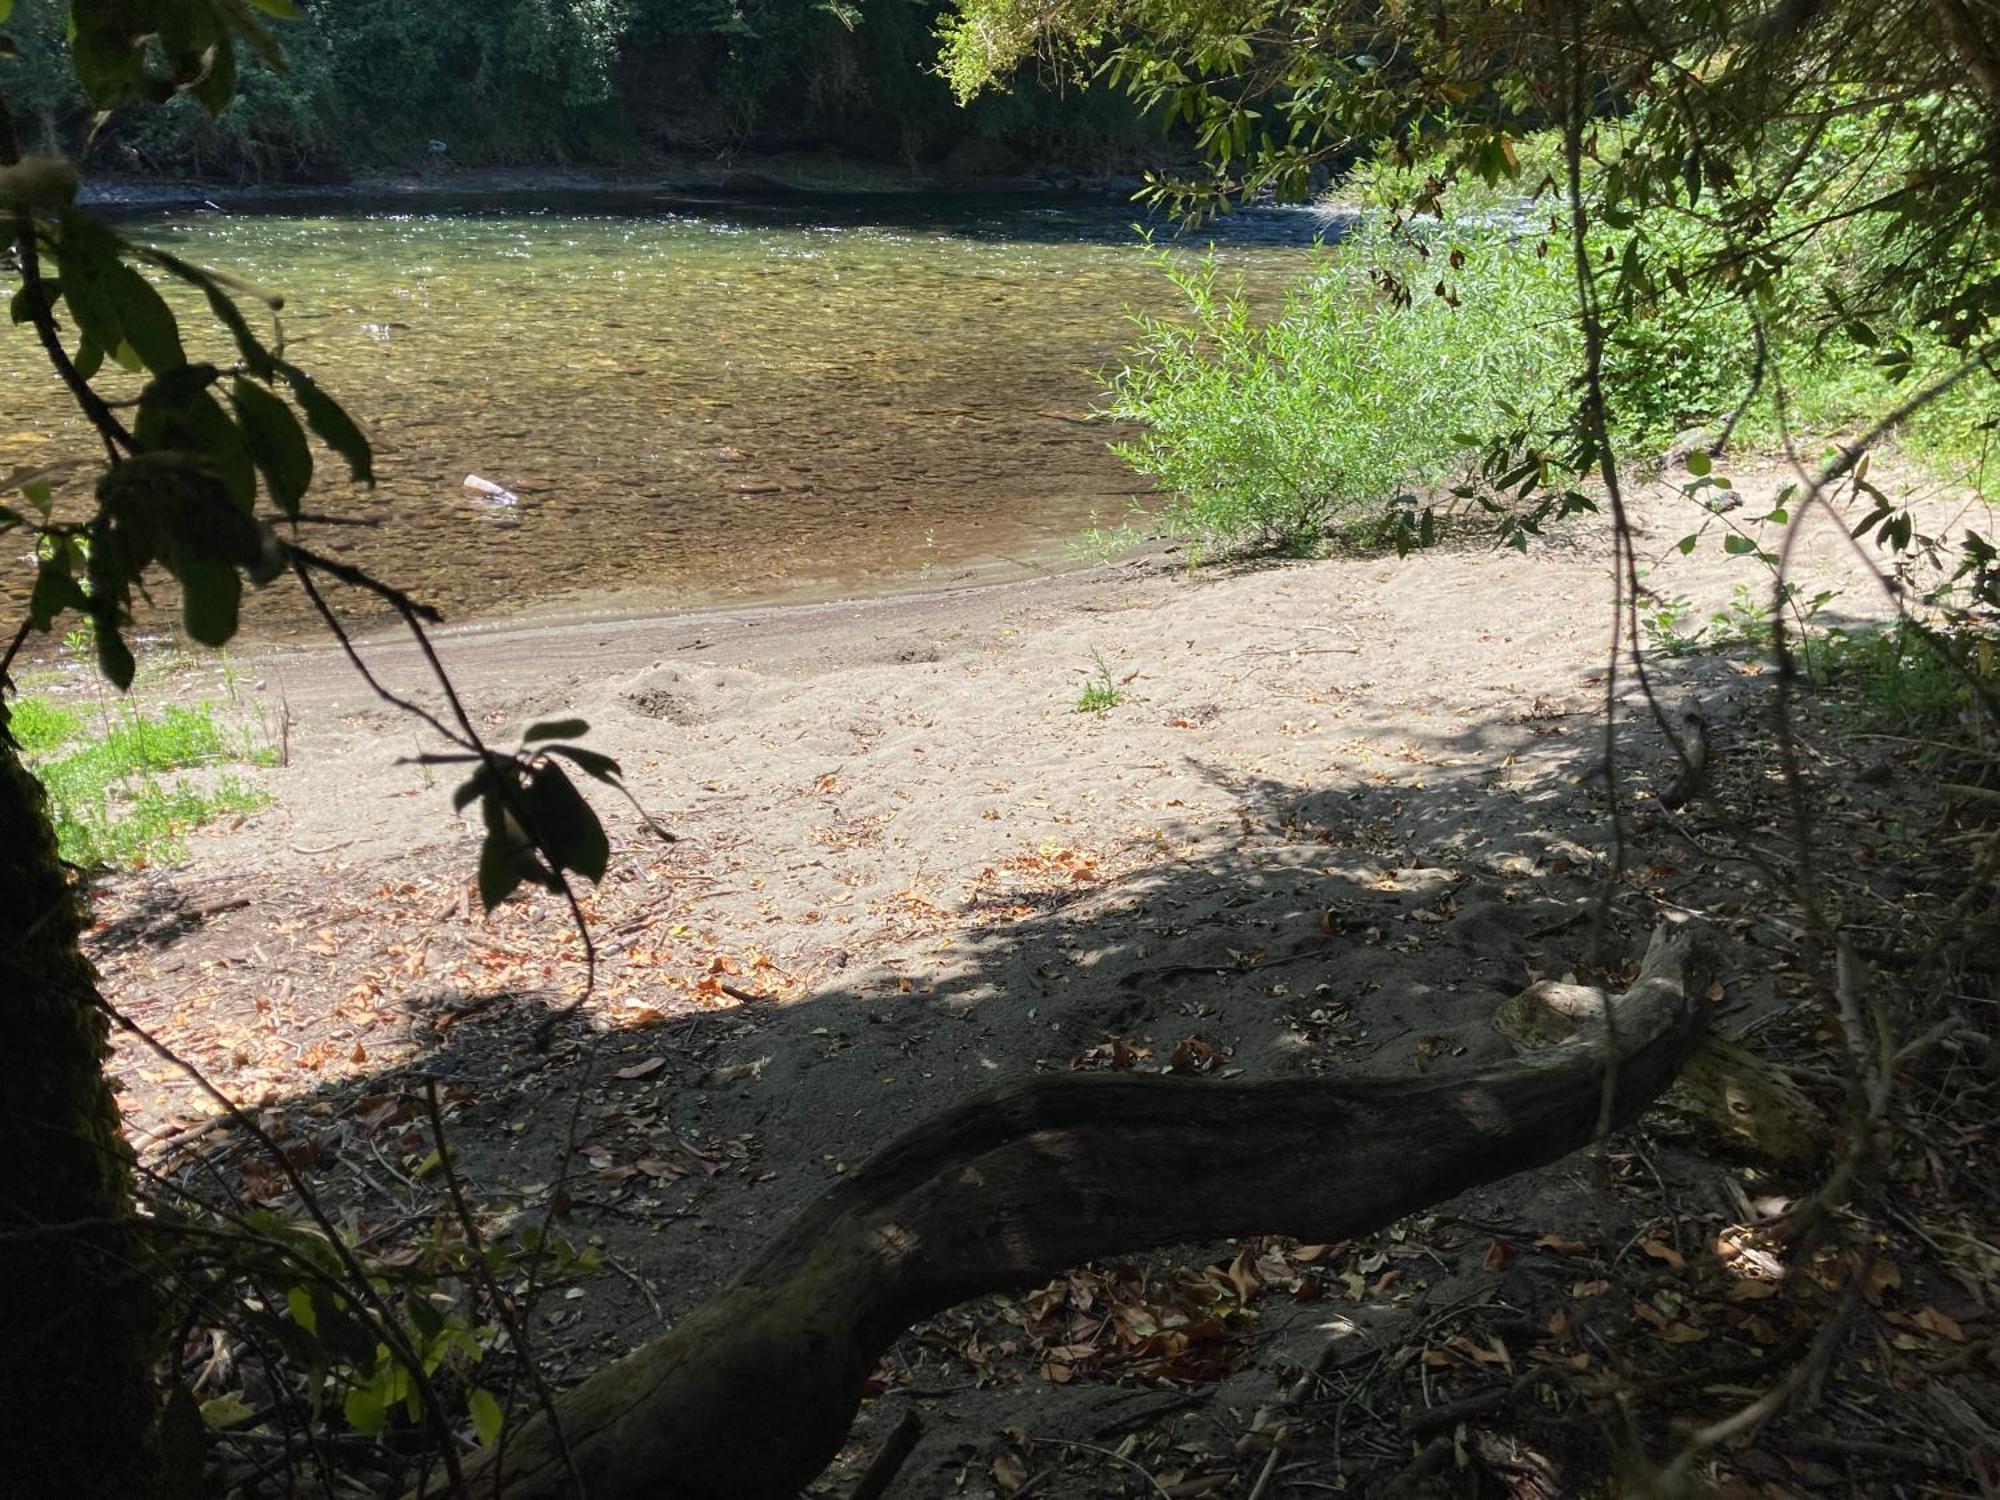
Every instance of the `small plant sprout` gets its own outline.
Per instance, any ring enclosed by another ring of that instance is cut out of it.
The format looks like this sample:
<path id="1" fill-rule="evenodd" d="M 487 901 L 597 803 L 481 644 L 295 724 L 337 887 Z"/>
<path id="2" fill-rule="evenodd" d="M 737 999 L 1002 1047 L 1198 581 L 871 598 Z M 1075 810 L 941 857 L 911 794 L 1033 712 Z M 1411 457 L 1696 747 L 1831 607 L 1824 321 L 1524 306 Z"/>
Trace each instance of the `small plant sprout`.
<path id="1" fill-rule="evenodd" d="M 1083 687 L 1074 706 L 1076 712 L 1102 716 L 1121 703 L 1124 695 L 1114 678 L 1109 664 L 1101 651 L 1093 647 L 1095 670 Z"/>

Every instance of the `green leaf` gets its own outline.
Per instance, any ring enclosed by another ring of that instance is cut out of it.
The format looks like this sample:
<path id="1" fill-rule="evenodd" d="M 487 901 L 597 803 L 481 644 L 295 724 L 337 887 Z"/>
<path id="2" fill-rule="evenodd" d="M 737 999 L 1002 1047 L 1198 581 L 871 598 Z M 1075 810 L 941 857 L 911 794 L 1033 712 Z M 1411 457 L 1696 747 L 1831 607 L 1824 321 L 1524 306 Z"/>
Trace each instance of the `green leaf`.
<path id="1" fill-rule="evenodd" d="M 244 317 L 229 289 L 213 274 L 156 247 L 139 247 L 135 252 L 203 293 L 214 316 L 229 329 L 244 364 L 253 375 L 268 381 L 277 373 L 277 363 Z"/>
<path id="2" fill-rule="evenodd" d="M 1678 551 L 1684 555 L 1692 554 L 1698 544 L 1699 534 L 1691 534 L 1682 538 L 1677 545 Z"/>
<path id="3" fill-rule="evenodd" d="M 1748 537 L 1732 533 L 1724 537 L 1723 542 L 1725 552 L 1731 555 L 1741 556 L 1753 553 L 1758 550 L 1756 542 Z"/>
<path id="4" fill-rule="evenodd" d="M 33 286 L 23 285 L 15 291 L 10 301 L 11 322 L 18 325 L 28 322 L 39 313 L 51 311 L 60 296 L 60 283 L 56 280 L 44 278 Z"/>
<path id="5" fill-rule="evenodd" d="M 180 557 L 215 558 L 247 568 L 260 562 L 264 549 L 264 536 L 255 520 L 233 499 L 211 461 L 181 448 L 142 452 L 102 474 L 97 491 L 105 517 L 115 526 L 124 564 L 135 570 L 158 555 L 178 564 Z"/>
<path id="6" fill-rule="evenodd" d="M 1707 476 L 1711 473 L 1713 465 L 1710 455 L 1701 449 L 1695 449 L 1686 454 L 1685 465 L 1689 473 L 1697 477 Z"/>
<path id="7" fill-rule="evenodd" d="M 229 31 L 239 40 L 251 47 L 263 63 L 275 73 L 283 74 L 289 71 L 282 49 L 268 30 L 241 0 L 212 0 Z M 250 5 L 282 19 L 293 20 L 303 19 L 303 13 L 289 0 L 249 0 Z"/>
<path id="8" fill-rule="evenodd" d="M 292 387 L 293 392 L 312 429 L 323 441 L 346 461 L 353 480 L 371 485 L 376 481 L 372 468 L 372 451 L 369 441 L 339 403 L 328 396 L 301 370 L 281 362 L 279 366 Z"/>
<path id="9" fill-rule="evenodd" d="M 445 1331 L 445 1320 L 436 1307 L 424 1295 L 413 1295 L 407 1305 L 410 1319 L 426 1342 L 437 1341 Z M 426 1359 L 427 1368 L 435 1368 Z"/>
<path id="10" fill-rule="evenodd" d="M 125 340 L 116 299 L 106 284 L 111 271 L 118 266 L 116 238 L 86 215 L 72 212 L 63 216 L 58 254 L 63 299 L 80 334 L 101 349 L 115 352 Z"/>
<path id="11" fill-rule="evenodd" d="M 618 786 L 623 770 L 618 761 L 607 755 L 572 745 L 549 745 L 545 753 L 567 759 L 588 775 L 609 785 Z"/>
<path id="12" fill-rule="evenodd" d="M 343 1412 L 350 1427 L 363 1435 L 372 1436 L 379 1434 L 386 1424 L 387 1404 L 383 1392 L 372 1383 L 364 1385 L 355 1385 L 349 1389 L 343 1403 Z"/>
<path id="13" fill-rule="evenodd" d="M 190 365 L 156 378 L 142 392 L 136 435 L 148 448 L 194 454 L 221 479 L 229 498 L 246 516 L 255 506 L 256 470 L 244 433 L 206 388 L 219 374 L 212 365 Z M 248 554 L 238 556 L 238 561 L 248 561 Z"/>
<path id="14" fill-rule="evenodd" d="M 77 79 L 92 103 L 100 109 L 111 109 L 125 102 L 136 93 L 141 76 L 141 57 L 138 49 L 139 33 L 130 30 L 131 18 L 121 13 L 130 8 L 122 5 L 105 6 L 85 4 L 71 7 L 71 62 Z"/>
<path id="15" fill-rule="evenodd" d="M 72 575 L 68 549 L 62 548 L 40 561 L 29 603 L 29 621 L 34 630 L 46 632 L 66 609 L 84 607 L 88 597 Z"/>
<path id="16" fill-rule="evenodd" d="M 286 1291 L 286 1303 L 295 1323 L 308 1334 L 316 1334 L 317 1319 L 311 1290 L 303 1285 L 294 1285 Z"/>
<path id="17" fill-rule="evenodd" d="M 219 115 L 233 99 L 237 83 L 237 65 L 234 46 L 227 37 L 219 37 L 203 51 L 204 67 L 192 82 L 189 90 L 211 116 Z"/>
<path id="18" fill-rule="evenodd" d="M 205 1424 L 212 1429 L 223 1429 L 238 1426 L 254 1415 L 254 1410 L 234 1394 L 227 1394 L 201 1402 L 200 1414 Z"/>
<path id="19" fill-rule="evenodd" d="M 175 316 L 155 288 L 131 266 L 116 261 L 102 272 L 102 288 L 114 308 L 125 338 L 148 370 L 160 375 L 187 364 Z"/>
<path id="20" fill-rule="evenodd" d="M 242 564 L 247 580 L 261 589 L 289 571 L 291 563 L 288 547 L 281 542 L 268 522 L 258 518 L 254 523 L 257 543 L 256 557 Z"/>
<path id="21" fill-rule="evenodd" d="M 207 1453 L 208 1435 L 199 1404 L 186 1385 L 176 1382 L 161 1414 L 159 1443 L 161 1467 L 159 1494 L 162 1500 L 198 1500 L 205 1495 L 204 1468 Z"/>
<path id="22" fill-rule="evenodd" d="M 513 843 L 501 828 L 493 826 L 490 819 L 488 831 L 481 848 L 478 869 L 479 892 L 485 910 L 491 911 L 507 898 L 522 881 L 515 862 Z"/>
<path id="23" fill-rule="evenodd" d="M 602 879 L 608 864 L 609 844 L 599 818 L 559 766 L 549 761 L 536 766 L 528 790 L 529 813 L 543 852 L 559 870 L 573 870 L 596 882 Z"/>
<path id="24" fill-rule="evenodd" d="M 121 691 L 128 690 L 135 674 L 136 664 L 132 654 L 115 625 L 99 617 L 94 632 L 99 667 L 109 681 Z"/>
<path id="25" fill-rule="evenodd" d="M 0 0 L 0 25 L 9 19 L 14 9 L 14 0 Z"/>
<path id="26" fill-rule="evenodd" d="M 183 588 L 183 621 L 189 636 L 200 644 L 217 648 L 225 644 L 236 634 L 243 583 L 234 566 L 213 556 L 182 559 L 178 572 Z"/>
<path id="27" fill-rule="evenodd" d="M 312 1290 L 316 1332 L 327 1351 L 361 1373 L 375 1369 L 381 1354 L 381 1347 L 372 1328 L 353 1313 L 334 1292 L 325 1286 L 315 1285 Z"/>
<path id="28" fill-rule="evenodd" d="M 271 502 L 287 516 L 297 516 L 300 501 L 309 488 L 313 473 L 313 458 L 306 438 L 290 408 L 278 397 L 253 382 L 238 377 L 232 386 L 231 399 L 245 445 L 264 480 Z"/>
<path id="29" fill-rule="evenodd" d="M 1880 502 L 1865 518 L 1852 528 L 1850 535 L 1855 538 L 1861 538 L 1893 514 L 1893 507 L 1885 502 Z"/>
<path id="30" fill-rule="evenodd" d="M 523 743 L 533 743 L 546 740 L 575 738 L 588 732 L 588 722 L 580 718 L 539 722 L 530 726 L 523 735 Z"/>
<path id="31" fill-rule="evenodd" d="M 484 1387 L 473 1387 L 468 1396 L 468 1408 L 477 1442 L 483 1447 L 490 1447 L 498 1437 L 504 1423 L 504 1415 L 497 1399 Z"/>

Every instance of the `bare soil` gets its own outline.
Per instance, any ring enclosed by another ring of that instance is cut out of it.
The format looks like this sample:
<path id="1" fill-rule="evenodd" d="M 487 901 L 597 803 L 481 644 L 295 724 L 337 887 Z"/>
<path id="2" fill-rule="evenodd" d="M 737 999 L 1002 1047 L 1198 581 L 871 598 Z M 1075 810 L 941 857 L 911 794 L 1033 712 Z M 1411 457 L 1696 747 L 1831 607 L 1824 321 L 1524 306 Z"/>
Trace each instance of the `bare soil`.
<path id="1" fill-rule="evenodd" d="M 607 800 L 614 868 L 583 900 L 599 955 L 595 991 L 538 1047 L 538 1024 L 581 993 L 582 948 L 557 901 L 520 898 L 483 917 L 472 885 L 479 831 L 449 810 L 450 775 L 408 762 L 432 743 L 329 651 L 269 651 L 247 669 L 289 748 L 267 812 L 201 836 L 187 866 L 106 880 L 93 944 L 113 1001 L 294 1144 L 335 1209 L 383 1245 L 422 1231 L 439 1211 L 418 1080 L 446 1087 L 455 1160 L 494 1223 L 558 1203 L 564 1232 L 602 1245 L 607 1268 L 536 1309 L 554 1374 L 571 1380 L 656 1333 L 722 1281 L 800 1204 L 895 1135 L 975 1089 L 1037 1070 L 1126 1066 L 1210 1076 L 1427 1072 L 1505 1055 L 1493 1009 L 1538 976 L 1617 981 L 1662 913 L 1698 913 L 1727 933 L 1736 967 L 1713 1003 L 1715 1025 L 1773 1050 L 1831 1113 L 1840 1108 L 1836 1043 L 1809 988 L 1796 917 L 1769 874 L 1790 861 L 1784 795 L 1768 732 L 1774 673 L 1748 648 L 1651 660 L 1652 689 L 1672 712 L 1699 705 L 1717 756 L 1706 791 L 1677 814 L 1658 803 L 1678 764 L 1626 671 L 1612 688 L 1619 734 L 1613 782 L 1602 776 L 1611 638 L 1607 527 L 1592 520 L 1524 556 L 1473 542 L 1420 555 L 1184 570 L 1162 560 L 951 594 L 530 630 L 471 628 L 439 638 L 457 690 L 500 745 L 531 720 L 581 715 L 671 843 Z M 1905 1223 L 1861 1206 L 1881 1255 L 1857 1318 L 1834 1263 L 1760 1250 L 1744 1223 L 1811 1184 L 1726 1156 L 1696 1120 L 1666 1108 L 1602 1147 L 1456 1200 L 1367 1242 L 1322 1247 L 1252 1240 L 1078 1271 L 1050 1286 L 956 1310 L 900 1344 L 848 1452 L 815 1493 L 841 1494 L 907 1410 L 923 1430 L 890 1495 L 1564 1494 L 1605 1492 L 1633 1450 L 1666 1456 L 1682 1431 L 1742 1408 L 1836 1316 L 1857 1352 L 1796 1413 L 1721 1446 L 1700 1471 L 1732 1495 L 1977 1493 L 1995 1481 L 1995 1198 L 1946 1198 L 1955 1170 L 1900 1156 Z M 1862 737 L 1838 703 L 1811 699 L 1800 724 L 1825 873 L 1852 922 L 1895 928 L 1945 907 L 1928 838 L 1940 824 L 1907 744 Z M 145 1161 L 172 1175 L 227 1161 L 253 1196 L 284 1202 L 178 1068 L 129 1040 L 118 1054 L 130 1131 Z M 1686 557 L 1674 545 L 1706 515 L 1666 485 L 1635 500 L 1650 589 L 1722 609 L 1748 573 L 1709 536 Z M 1842 590 L 1828 614 L 1879 619 L 1887 607 L 1837 526 L 1811 526 L 1798 570 Z M 364 654 L 394 690 L 436 702 L 412 647 L 381 641 Z M 1749 466 L 1733 521 L 1763 514 L 1784 473 Z M 1963 1163 L 1991 1153 L 1941 1114 L 1930 1149 Z M 1101 716 L 1075 708 L 1101 652 L 1120 700 Z"/>

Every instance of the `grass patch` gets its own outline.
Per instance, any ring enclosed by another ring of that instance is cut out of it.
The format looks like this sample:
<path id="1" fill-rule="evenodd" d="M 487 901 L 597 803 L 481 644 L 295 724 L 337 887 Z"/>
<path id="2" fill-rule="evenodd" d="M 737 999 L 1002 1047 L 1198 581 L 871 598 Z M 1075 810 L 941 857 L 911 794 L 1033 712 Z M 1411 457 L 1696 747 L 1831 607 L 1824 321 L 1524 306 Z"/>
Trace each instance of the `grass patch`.
<path id="1" fill-rule="evenodd" d="M 1875 629 L 1832 629 L 1816 643 L 1812 665 L 1815 678 L 1844 695 L 1862 726 L 1907 735 L 1948 735 L 1964 727 L 2000 689 L 1993 636 L 1972 630 L 1921 630 L 1901 620 Z"/>
<path id="2" fill-rule="evenodd" d="M 94 725 L 81 713 L 45 698 L 22 697 L 9 705 L 10 721 L 28 765 L 46 788 L 62 857 L 83 868 L 131 868 L 184 858 L 186 833 L 223 815 L 253 812 L 271 799 L 230 775 L 195 778 L 168 774 L 231 764 L 271 764 L 276 753 L 256 744 L 251 732 L 225 726 L 211 705 L 172 706 L 151 714 L 123 702 Z"/>
<path id="3" fill-rule="evenodd" d="M 80 732 L 84 722 L 81 715 L 46 698 L 22 698 L 9 705 L 9 726 L 22 752 L 31 758 L 43 755 Z"/>
<path id="4" fill-rule="evenodd" d="M 1124 695 L 1114 678 L 1109 664 L 1100 651 L 1093 651 L 1097 669 L 1083 687 L 1074 706 L 1076 712 L 1103 716 L 1122 702 Z"/>

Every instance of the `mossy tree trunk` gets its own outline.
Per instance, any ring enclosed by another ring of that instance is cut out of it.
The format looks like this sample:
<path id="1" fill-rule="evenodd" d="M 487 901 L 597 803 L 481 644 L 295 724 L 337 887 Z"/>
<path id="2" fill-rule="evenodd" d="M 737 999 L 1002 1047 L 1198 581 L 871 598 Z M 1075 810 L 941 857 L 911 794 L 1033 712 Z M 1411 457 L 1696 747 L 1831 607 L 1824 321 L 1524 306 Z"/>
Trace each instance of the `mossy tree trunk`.
<path id="1" fill-rule="evenodd" d="M 0 1494 L 12 1500 L 98 1496 L 148 1496 L 156 1493 L 152 1359 L 156 1345 L 155 1299 L 132 1216 L 131 1163 L 105 1067 L 109 1020 L 97 1003 L 95 971 L 80 950 L 81 904 L 60 863 L 44 791 L 20 760 L 0 703 L 0 1060 L 0 1373 Z"/>

